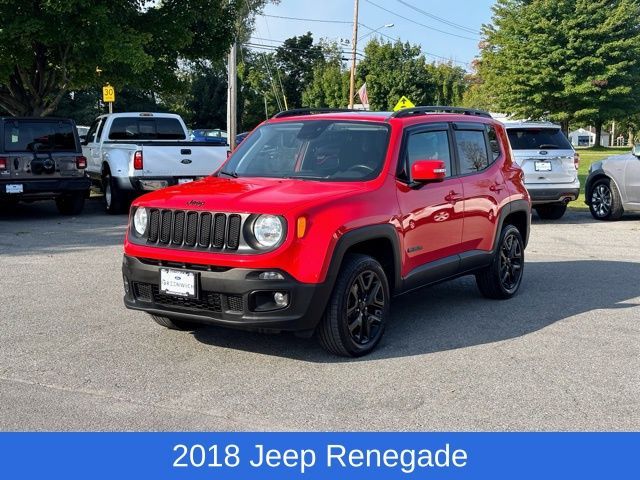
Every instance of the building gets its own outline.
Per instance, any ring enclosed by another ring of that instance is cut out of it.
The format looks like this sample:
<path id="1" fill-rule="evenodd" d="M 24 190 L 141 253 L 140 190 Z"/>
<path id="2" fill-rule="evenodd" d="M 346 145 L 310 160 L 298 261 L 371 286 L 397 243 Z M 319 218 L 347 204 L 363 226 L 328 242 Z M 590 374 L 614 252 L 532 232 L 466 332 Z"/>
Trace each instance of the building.
<path id="1" fill-rule="evenodd" d="M 595 132 L 592 127 L 588 127 L 588 129 L 580 128 L 569 133 L 569 140 L 574 147 L 593 147 L 595 143 Z M 601 133 L 600 145 L 604 147 L 610 146 L 610 133 L 603 130 Z"/>

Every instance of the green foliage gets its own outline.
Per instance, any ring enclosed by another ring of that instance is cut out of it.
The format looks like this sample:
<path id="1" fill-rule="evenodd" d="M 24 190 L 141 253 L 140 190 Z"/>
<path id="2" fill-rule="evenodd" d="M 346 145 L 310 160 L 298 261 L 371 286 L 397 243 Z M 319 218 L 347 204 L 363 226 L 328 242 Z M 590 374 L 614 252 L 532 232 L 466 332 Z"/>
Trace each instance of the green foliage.
<path id="1" fill-rule="evenodd" d="M 571 120 L 591 121 L 597 126 L 610 119 L 622 117 L 637 110 L 640 97 L 640 39 L 638 23 L 640 8 L 638 0 L 498 0 L 495 6 L 492 25 L 484 26 L 478 72 L 483 81 L 472 88 L 474 97 L 464 100 L 481 103 L 488 100 L 496 110 L 521 117 L 545 118 L 566 123 Z"/>
<path id="2" fill-rule="evenodd" d="M 365 56 L 358 66 L 357 75 L 359 79 L 358 86 L 366 81 L 369 100 L 371 110 L 391 110 L 403 95 L 407 97 L 416 105 L 427 105 L 435 102 L 436 90 L 435 80 L 428 70 L 426 60 L 419 46 L 412 45 L 398 41 L 394 43 L 382 43 L 373 38 L 366 46 L 364 50 Z"/>
<path id="3" fill-rule="evenodd" d="M 95 88 L 108 81 L 120 91 L 124 85 L 166 93 L 175 92 L 184 87 L 184 79 L 178 71 L 184 62 L 204 60 L 220 60 L 228 49 L 234 35 L 235 5 L 223 0 L 165 0 L 159 3 L 142 0 L 37 0 L 26 2 L 0 0 L 0 18 L 4 19 L 0 34 L 0 106 L 14 115 L 46 115 L 52 112 L 68 91 Z"/>
<path id="4" fill-rule="evenodd" d="M 450 63 L 428 64 L 427 69 L 434 81 L 435 85 L 435 94 L 434 105 L 441 105 L 457 106 L 462 104 L 464 94 L 468 87 L 468 82 L 466 70 Z"/>

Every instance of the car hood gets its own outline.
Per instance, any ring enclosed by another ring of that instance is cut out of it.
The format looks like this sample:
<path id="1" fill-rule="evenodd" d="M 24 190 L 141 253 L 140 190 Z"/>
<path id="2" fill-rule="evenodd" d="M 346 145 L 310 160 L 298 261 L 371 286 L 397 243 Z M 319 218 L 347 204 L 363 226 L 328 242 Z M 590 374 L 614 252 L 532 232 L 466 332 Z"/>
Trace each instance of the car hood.
<path id="1" fill-rule="evenodd" d="M 329 197 L 346 196 L 363 192 L 363 182 L 329 182 L 292 179 L 258 178 L 225 178 L 212 176 L 201 180 L 152 192 L 141 197 L 135 201 L 135 205 L 172 209 L 187 209 L 213 211 L 247 213 L 268 213 L 281 214 L 296 208 L 301 208 L 325 202 Z"/>

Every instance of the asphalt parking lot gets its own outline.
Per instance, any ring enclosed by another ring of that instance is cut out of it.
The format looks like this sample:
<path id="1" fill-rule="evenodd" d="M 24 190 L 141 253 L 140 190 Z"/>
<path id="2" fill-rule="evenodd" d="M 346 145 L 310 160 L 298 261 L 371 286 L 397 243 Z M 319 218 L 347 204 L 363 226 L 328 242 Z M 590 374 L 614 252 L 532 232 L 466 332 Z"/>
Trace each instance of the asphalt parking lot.
<path id="1" fill-rule="evenodd" d="M 92 200 L 81 217 L 59 217 L 52 202 L 18 206 L 16 211 L 0 215 L 0 430 L 640 430 L 640 217 L 627 217 L 616 223 L 596 223 L 587 212 L 570 212 L 560 222 L 534 220 L 522 289 L 515 299 L 499 302 L 482 299 L 471 276 L 402 297 L 393 304 L 393 317 L 380 347 L 370 356 L 355 360 L 336 359 L 323 351 L 313 339 L 305 340 L 289 335 L 265 335 L 210 327 L 194 333 L 169 331 L 160 327 L 144 314 L 123 308 L 120 266 L 126 216 L 106 216 L 97 200 Z"/>

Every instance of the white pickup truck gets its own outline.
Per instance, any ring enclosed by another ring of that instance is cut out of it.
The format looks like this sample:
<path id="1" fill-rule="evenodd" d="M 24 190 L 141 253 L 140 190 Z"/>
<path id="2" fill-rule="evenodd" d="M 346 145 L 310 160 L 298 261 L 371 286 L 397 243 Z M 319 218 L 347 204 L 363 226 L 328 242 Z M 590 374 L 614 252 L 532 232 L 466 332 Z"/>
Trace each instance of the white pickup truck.
<path id="1" fill-rule="evenodd" d="M 99 186 L 104 193 L 104 203 L 107 212 L 112 214 L 125 212 L 130 202 L 137 194 L 195 180 L 214 173 L 226 159 L 228 147 L 213 145 L 209 143 L 188 141 L 187 128 L 179 115 L 163 113 L 117 113 L 99 116 L 92 124 L 82 144 L 83 155 L 87 158 L 87 171 L 94 185 Z"/>

